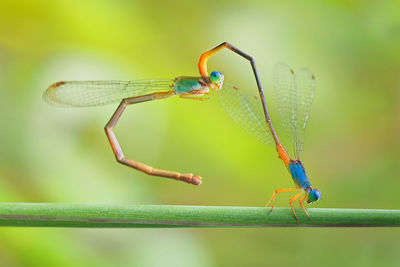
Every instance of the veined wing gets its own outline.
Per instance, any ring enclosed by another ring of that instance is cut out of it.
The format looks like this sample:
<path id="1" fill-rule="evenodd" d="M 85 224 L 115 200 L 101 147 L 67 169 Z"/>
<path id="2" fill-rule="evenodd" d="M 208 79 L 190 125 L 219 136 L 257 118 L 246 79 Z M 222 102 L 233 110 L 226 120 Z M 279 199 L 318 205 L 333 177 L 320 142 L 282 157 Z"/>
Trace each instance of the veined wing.
<path id="1" fill-rule="evenodd" d="M 311 71 L 305 69 L 301 69 L 295 73 L 291 67 L 284 63 L 280 63 L 275 66 L 274 81 L 274 86 L 276 101 L 281 118 L 283 126 L 289 138 L 290 145 L 296 158 L 300 159 L 304 144 L 304 135 L 306 126 L 309 116 L 312 102 L 314 97 L 315 87 L 315 78 Z"/>
<path id="2" fill-rule="evenodd" d="M 251 135 L 260 141 L 265 144 L 272 145 L 274 142 L 267 126 L 266 122 L 260 101 L 259 96 L 253 96 L 243 93 L 239 88 L 232 84 L 223 83 L 223 89 L 216 91 L 223 106 L 232 119 L 242 128 L 248 132 Z"/>
<path id="3" fill-rule="evenodd" d="M 69 81 L 53 83 L 43 94 L 43 99 L 47 102 L 59 106 L 71 106 L 80 107 L 104 105 L 120 101 L 125 98 L 138 96 L 158 92 L 171 90 L 170 86 L 173 84 L 173 80 L 164 79 L 166 80 L 145 80 L 123 81 Z"/>

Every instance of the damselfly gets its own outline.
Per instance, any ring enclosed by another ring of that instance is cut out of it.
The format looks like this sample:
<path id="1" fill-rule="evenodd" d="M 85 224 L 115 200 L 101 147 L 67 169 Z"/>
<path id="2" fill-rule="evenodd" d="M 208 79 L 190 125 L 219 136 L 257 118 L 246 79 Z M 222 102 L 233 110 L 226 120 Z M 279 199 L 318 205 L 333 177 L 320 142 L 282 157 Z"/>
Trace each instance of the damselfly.
<path id="1" fill-rule="evenodd" d="M 268 207 L 271 202 L 271 212 L 278 193 L 284 192 L 299 191 L 289 201 L 292 210 L 297 220 L 297 216 L 293 207 L 293 203 L 298 199 L 301 207 L 308 216 L 303 204 L 306 199 L 308 204 L 314 202 L 320 199 L 321 195 L 320 191 L 312 187 L 301 158 L 301 154 L 303 150 L 305 129 L 307 124 L 314 95 L 315 87 L 315 78 L 311 71 L 304 69 L 295 72 L 291 67 L 284 63 L 280 63 L 276 65 L 274 73 L 274 88 L 276 101 L 283 125 L 289 140 L 288 145 L 292 153 L 288 153 L 280 141 L 271 121 L 263 94 L 260 94 L 263 110 L 259 104 L 258 97 L 249 94 L 245 94 L 234 86 L 218 91 L 219 97 L 223 105 L 233 119 L 244 129 L 260 141 L 269 145 L 275 145 L 280 159 L 282 159 L 290 174 L 296 186 L 295 188 L 276 189 L 265 207 Z M 255 75 L 260 92 L 263 91 L 257 74 L 255 70 Z"/>
<path id="2" fill-rule="evenodd" d="M 147 174 L 157 176 L 175 179 L 196 185 L 201 184 L 202 177 L 191 173 L 182 173 L 154 168 L 148 165 L 126 157 L 125 156 L 113 130 L 119 119 L 127 106 L 133 104 L 154 100 L 158 100 L 176 96 L 186 99 L 201 100 L 207 100 L 211 90 L 232 92 L 236 93 L 230 98 L 240 97 L 233 88 L 238 88 L 230 84 L 224 84 L 224 76 L 221 72 L 213 71 L 209 76 L 207 70 L 207 62 L 209 58 L 222 49 L 226 48 L 236 53 L 250 61 L 255 74 L 257 74 L 253 58 L 226 42 L 202 54 L 198 66 L 201 76 L 197 77 L 181 76 L 171 79 L 161 79 L 122 81 L 61 81 L 53 84 L 45 91 L 43 96 L 44 100 L 52 104 L 60 106 L 83 107 L 96 106 L 120 102 L 119 106 L 105 127 L 105 131 L 113 151 L 118 162 L 143 172 Z M 263 95 L 261 86 L 259 86 L 260 94 Z M 235 112 L 242 112 L 240 109 Z"/>

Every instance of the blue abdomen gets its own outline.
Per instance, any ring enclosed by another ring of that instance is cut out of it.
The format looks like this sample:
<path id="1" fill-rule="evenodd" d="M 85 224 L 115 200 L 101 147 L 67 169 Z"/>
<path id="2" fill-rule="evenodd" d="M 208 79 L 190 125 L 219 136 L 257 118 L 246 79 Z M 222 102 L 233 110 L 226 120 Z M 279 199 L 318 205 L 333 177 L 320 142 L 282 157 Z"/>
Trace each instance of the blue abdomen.
<path id="1" fill-rule="evenodd" d="M 303 165 L 301 161 L 291 161 L 289 165 L 289 170 L 292 176 L 292 178 L 297 185 L 303 188 L 306 188 L 310 186 L 310 183 L 307 174 Z"/>

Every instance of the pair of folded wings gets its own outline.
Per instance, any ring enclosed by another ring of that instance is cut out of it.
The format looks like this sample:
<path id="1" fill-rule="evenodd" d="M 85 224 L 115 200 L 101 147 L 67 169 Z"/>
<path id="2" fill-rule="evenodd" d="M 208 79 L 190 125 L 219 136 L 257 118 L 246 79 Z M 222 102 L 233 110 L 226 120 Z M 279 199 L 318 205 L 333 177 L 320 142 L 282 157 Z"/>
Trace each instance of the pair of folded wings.
<path id="1" fill-rule="evenodd" d="M 283 128 L 288 138 L 287 150 L 290 156 L 293 154 L 295 159 L 300 159 L 304 144 L 304 135 L 315 91 L 315 78 L 311 71 L 307 69 L 301 69 L 296 72 L 289 66 L 284 63 L 280 63 L 275 66 L 274 75 L 274 89 L 275 101 L 278 108 L 282 123 Z M 236 122 L 244 129 L 257 139 L 262 142 L 269 145 L 274 145 L 274 141 L 267 125 L 266 120 L 258 94 L 255 96 L 251 96 L 242 92 L 236 86 L 228 85 L 218 92 L 220 101 L 231 117 Z"/>
<path id="2" fill-rule="evenodd" d="M 276 101 L 283 125 L 290 142 L 289 147 L 297 159 L 300 159 L 301 154 L 304 142 L 304 132 L 309 115 L 312 101 L 314 96 L 315 82 L 314 76 L 308 69 L 302 69 L 295 73 L 292 68 L 283 63 L 276 64 L 274 75 L 274 88 Z M 118 102 L 125 98 L 138 96 L 155 92 L 168 91 L 172 82 L 171 80 L 137 80 L 135 81 L 80 81 L 60 82 L 48 88 L 43 96 L 46 101 L 61 106 L 95 106 Z M 216 92 L 223 106 L 234 121 L 250 134 L 263 143 L 270 145 L 275 144 L 267 126 L 262 107 L 258 93 L 251 95 L 245 93 L 233 84 L 224 83 L 223 88 Z"/>

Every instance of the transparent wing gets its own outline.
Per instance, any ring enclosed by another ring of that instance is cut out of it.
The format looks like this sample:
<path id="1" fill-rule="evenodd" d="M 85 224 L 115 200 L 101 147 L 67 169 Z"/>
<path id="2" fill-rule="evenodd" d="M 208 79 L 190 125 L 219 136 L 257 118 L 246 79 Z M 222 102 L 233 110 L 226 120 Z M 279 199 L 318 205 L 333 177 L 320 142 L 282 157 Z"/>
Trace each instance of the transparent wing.
<path id="1" fill-rule="evenodd" d="M 58 82 L 50 86 L 43 94 L 43 99 L 48 103 L 60 106 L 71 106 L 80 107 L 104 105 L 120 101 L 125 98 L 148 94 L 155 92 L 166 91 L 171 90 L 170 86 L 174 84 L 172 80 L 164 79 L 166 80 L 146 80 L 124 81 L 74 81 Z"/>
<path id="2" fill-rule="evenodd" d="M 275 66 L 274 77 L 274 89 L 276 104 L 281 117 L 283 127 L 289 140 L 289 144 L 287 144 L 288 152 L 294 152 L 296 151 L 295 147 L 297 134 L 297 92 L 295 88 L 294 73 L 292 69 L 287 65 L 283 63 L 279 63 Z"/>
<path id="3" fill-rule="evenodd" d="M 294 71 L 291 67 L 284 63 L 280 63 L 276 65 L 274 75 L 274 88 L 276 101 L 281 118 L 283 126 L 289 139 L 290 144 L 288 144 L 296 158 L 300 160 L 304 142 L 304 134 L 310 111 L 315 89 L 315 79 L 313 74 L 307 69 L 302 69 L 296 73 Z"/>
<path id="4" fill-rule="evenodd" d="M 223 88 L 217 92 L 222 105 L 230 116 L 237 124 L 251 135 L 260 141 L 265 144 L 272 145 L 273 143 L 273 139 L 269 132 L 260 101 L 259 96 L 253 96 L 243 93 L 239 88 L 232 84 L 224 83 Z"/>
<path id="5" fill-rule="evenodd" d="M 313 101 L 315 90 L 315 78 L 313 74 L 310 70 L 306 69 L 301 69 L 295 73 L 296 83 L 297 81 L 298 101 L 298 116 L 299 132 L 298 145 L 297 143 L 298 151 L 298 157 L 300 160 L 300 155 L 303 150 L 304 143 L 305 129 L 309 118 L 311 107 Z"/>

